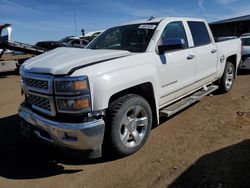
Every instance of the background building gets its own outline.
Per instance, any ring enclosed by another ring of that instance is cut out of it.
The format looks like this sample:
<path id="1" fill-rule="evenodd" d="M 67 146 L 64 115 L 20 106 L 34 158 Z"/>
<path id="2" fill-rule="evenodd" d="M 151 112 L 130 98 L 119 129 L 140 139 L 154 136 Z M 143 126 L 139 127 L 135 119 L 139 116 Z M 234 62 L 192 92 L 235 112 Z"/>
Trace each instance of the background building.
<path id="1" fill-rule="evenodd" d="M 250 15 L 245 15 L 247 16 L 244 16 L 233 18 L 215 22 L 209 24 L 213 33 L 215 37 L 230 36 L 239 36 L 245 33 L 250 33 Z"/>

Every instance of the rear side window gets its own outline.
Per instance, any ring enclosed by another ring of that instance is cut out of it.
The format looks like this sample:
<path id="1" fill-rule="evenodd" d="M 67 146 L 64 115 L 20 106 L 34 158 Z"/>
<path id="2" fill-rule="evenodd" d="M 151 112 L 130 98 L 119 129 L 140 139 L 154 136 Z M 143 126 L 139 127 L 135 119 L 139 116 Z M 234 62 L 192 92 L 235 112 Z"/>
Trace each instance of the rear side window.
<path id="1" fill-rule="evenodd" d="M 205 45 L 211 43 L 211 39 L 210 39 L 208 31 L 206 25 L 202 22 L 190 21 L 188 22 L 189 28 L 190 28 L 194 43 L 194 46 L 198 46 Z"/>

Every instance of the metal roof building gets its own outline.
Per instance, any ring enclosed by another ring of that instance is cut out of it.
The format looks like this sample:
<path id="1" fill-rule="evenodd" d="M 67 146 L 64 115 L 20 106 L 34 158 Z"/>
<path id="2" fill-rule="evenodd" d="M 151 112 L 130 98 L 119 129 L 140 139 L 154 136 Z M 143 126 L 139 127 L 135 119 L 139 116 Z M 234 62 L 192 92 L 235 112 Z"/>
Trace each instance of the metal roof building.
<path id="1" fill-rule="evenodd" d="M 239 36 L 245 33 L 250 33 L 250 15 L 246 15 L 244 16 L 238 17 L 224 20 L 215 22 L 209 24 L 213 33 L 215 37 L 230 36 Z"/>

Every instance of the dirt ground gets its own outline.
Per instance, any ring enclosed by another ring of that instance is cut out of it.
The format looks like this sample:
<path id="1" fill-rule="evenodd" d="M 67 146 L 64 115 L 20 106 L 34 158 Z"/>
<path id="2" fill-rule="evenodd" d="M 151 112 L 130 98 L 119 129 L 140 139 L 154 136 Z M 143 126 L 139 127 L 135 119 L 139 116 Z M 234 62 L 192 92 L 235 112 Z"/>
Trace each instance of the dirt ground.
<path id="1" fill-rule="evenodd" d="M 19 76 L 11 74 L 0 75 L 0 184 L 0 188 L 30 187 L 34 188 L 39 187 L 55 188 L 60 187 L 70 188 L 77 187 L 174 187 L 180 188 L 185 187 L 213 187 L 217 188 L 232 187 L 250 187 L 250 71 L 243 71 L 239 76 L 231 92 L 223 95 L 217 94 L 203 98 L 200 102 L 181 112 L 170 119 L 163 121 L 160 126 L 153 129 L 149 139 L 145 146 L 135 154 L 124 158 L 116 159 L 109 156 L 96 160 L 81 160 L 72 158 L 53 147 L 28 141 L 19 136 L 17 124 L 17 107 L 22 100 L 19 87 Z"/>

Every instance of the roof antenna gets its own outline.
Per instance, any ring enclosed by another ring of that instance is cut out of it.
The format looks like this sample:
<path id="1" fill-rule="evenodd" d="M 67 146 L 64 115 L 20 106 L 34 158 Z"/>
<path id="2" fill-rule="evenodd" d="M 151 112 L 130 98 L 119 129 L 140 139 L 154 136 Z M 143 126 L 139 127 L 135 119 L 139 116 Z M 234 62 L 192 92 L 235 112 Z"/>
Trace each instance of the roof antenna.
<path id="1" fill-rule="evenodd" d="M 150 18 L 146 21 L 150 21 L 154 19 L 156 18 L 154 16 L 150 16 Z"/>

